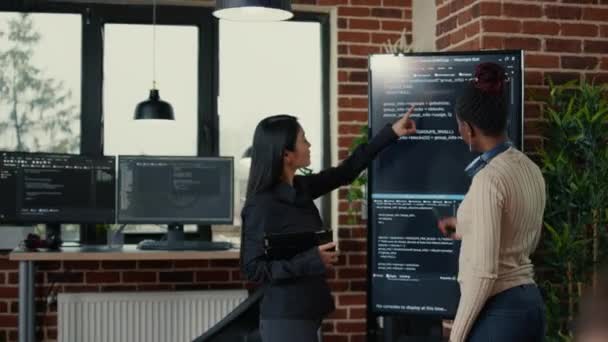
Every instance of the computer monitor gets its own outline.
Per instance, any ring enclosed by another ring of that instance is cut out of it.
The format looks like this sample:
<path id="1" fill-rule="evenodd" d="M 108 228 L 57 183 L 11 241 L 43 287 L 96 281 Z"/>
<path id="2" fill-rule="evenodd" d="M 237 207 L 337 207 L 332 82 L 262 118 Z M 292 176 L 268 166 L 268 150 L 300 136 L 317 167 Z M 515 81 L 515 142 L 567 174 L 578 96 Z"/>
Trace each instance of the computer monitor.
<path id="1" fill-rule="evenodd" d="M 43 223 L 57 225 L 63 223 L 115 223 L 115 157 L 103 157 L 95 158 L 79 155 L 15 152 L 0 152 L 0 223 L 35 224 Z"/>
<path id="2" fill-rule="evenodd" d="M 169 157 L 147 156 L 119 156 L 118 167 L 118 198 L 117 223 L 164 224 L 174 225 L 191 224 L 231 224 L 233 220 L 233 157 Z"/>

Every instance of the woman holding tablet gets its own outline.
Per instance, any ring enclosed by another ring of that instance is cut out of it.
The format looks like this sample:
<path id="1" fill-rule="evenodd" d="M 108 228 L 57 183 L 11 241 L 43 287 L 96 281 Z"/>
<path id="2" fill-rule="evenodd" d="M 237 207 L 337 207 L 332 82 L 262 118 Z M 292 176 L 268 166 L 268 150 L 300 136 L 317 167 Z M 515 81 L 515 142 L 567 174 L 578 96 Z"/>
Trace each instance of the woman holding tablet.
<path id="1" fill-rule="evenodd" d="M 325 274 L 337 261 L 337 254 L 333 250 L 335 243 L 328 243 L 301 253 L 289 259 L 277 260 L 268 258 L 265 254 L 263 241 L 265 234 L 313 231 L 322 230 L 323 224 L 313 200 L 343 185 L 351 183 L 379 152 L 402 136 L 415 133 L 415 123 L 409 119 L 413 108 L 392 125 L 387 125 L 367 144 L 361 145 L 338 166 L 308 176 L 295 176 L 296 170 L 310 165 L 310 145 L 306 139 L 304 131 L 295 117 L 284 115 L 273 116 L 262 120 L 256 128 L 253 141 L 253 150 L 246 202 L 242 212 L 242 223 L 241 267 L 247 279 L 265 285 L 265 290 L 260 312 L 260 329 L 263 342 L 308 342 L 317 341 L 317 335 L 322 319 L 334 310 L 334 304 Z"/>

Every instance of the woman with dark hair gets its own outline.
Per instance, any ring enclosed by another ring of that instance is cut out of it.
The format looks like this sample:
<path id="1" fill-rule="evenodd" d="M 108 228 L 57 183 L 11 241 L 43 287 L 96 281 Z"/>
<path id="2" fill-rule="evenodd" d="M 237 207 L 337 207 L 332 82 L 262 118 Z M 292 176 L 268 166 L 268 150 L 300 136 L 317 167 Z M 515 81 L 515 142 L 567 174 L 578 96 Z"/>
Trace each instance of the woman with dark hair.
<path id="1" fill-rule="evenodd" d="M 265 256 L 263 239 L 266 234 L 291 232 L 317 231 L 322 229 L 323 224 L 313 200 L 343 185 L 350 184 L 381 150 L 402 136 L 415 133 L 415 123 L 409 119 L 413 108 L 391 126 L 387 125 L 367 144 L 362 144 L 338 166 L 313 175 L 295 176 L 297 170 L 310 165 L 310 143 L 306 140 L 304 131 L 295 117 L 284 115 L 273 116 L 262 120 L 257 126 L 254 134 L 252 157 L 246 203 L 242 211 L 242 229 L 241 264 L 242 270 L 248 280 L 261 283 L 265 286 L 260 313 L 260 331 L 264 342 L 311 342 L 317 340 L 317 332 L 324 317 L 334 310 L 334 302 L 324 274 L 337 262 L 338 257 L 334 249 L 335 243 L 328 243 L 301 253 L 288 260 L 271 260 Z"/>
<path id="2" fill-rule="evenodd" d="M 464 170 L 474 179 L 458 210 L 457 218 L 447 218 L 439 221 L 438 226 L 445 235 L 449 227 L 457 229 L 454 238 L 462 239 L 459 262 L 458 280 L 460 284 L 461 296 L 450 338 L 452 342 L 471 341 L 516 342 L 543 341 L 545 322 L 544 305 L 539 291 L 534 282 L 534 270 L 530 257 L 539 242 L 545 206 L 545 183 L 540 169 L 524 154 L 513 147 L 507 139 L 507 117 L 506 76 L 503 67 L 493 63 L 482 63 L 476 67 L 474 80 L 467 85 L 456 106 L 456 113 L 459 132 L 471 151 L 483 153 Z"/>

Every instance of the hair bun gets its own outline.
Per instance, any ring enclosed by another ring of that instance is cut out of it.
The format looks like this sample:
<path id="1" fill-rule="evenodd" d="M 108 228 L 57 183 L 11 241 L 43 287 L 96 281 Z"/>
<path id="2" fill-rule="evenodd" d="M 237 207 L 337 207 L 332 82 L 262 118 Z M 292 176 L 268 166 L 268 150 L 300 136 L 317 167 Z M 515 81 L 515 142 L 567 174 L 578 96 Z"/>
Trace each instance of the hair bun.
<path id="1" fill-rule="evenodd" d="M 504 68 L 496 63 L 487 62 L 485 63 L 481 63 L 476 66 L 474 83 L 476 88 L 480 90 L 485 93 L 493 95 L 498 95 L 502 94 L 506 77 L 505 78 L 506 74 Z"/>

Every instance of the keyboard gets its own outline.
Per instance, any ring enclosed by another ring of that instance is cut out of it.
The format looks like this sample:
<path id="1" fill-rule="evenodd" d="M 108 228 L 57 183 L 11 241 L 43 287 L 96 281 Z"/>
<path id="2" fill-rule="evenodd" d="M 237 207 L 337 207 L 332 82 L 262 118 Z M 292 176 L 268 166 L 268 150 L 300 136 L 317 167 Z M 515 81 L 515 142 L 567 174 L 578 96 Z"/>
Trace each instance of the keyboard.
<path id="1" fill-rule="evenodd" d="M 228 242 L 220 241 L 212 242 L 214 241 L 181 241 L 178 243 L 171 246 L 168 245 L 168 241 L 164 240 L 160 241 L 154 240 L 142 240 L 138 245 L 138 249 L 145 250 L 169 250 L 184 251 L 188 250 L 199 251 L 217 251 L 228 250 L 234 247 L 233 246 L 232 243 Z"/>

